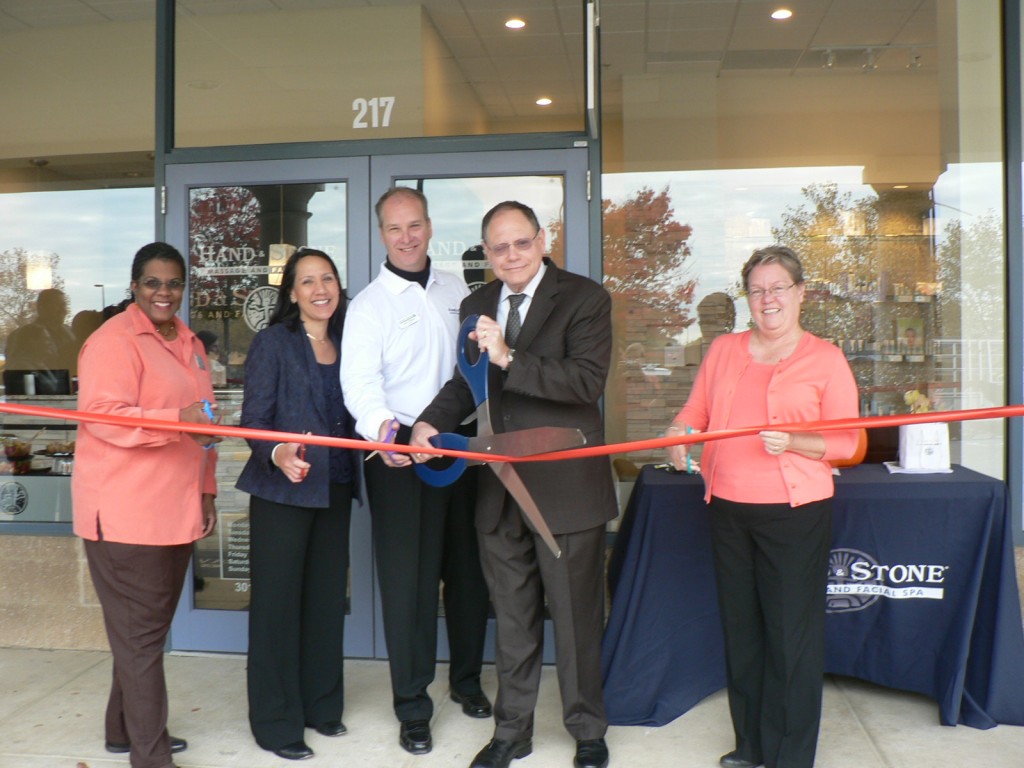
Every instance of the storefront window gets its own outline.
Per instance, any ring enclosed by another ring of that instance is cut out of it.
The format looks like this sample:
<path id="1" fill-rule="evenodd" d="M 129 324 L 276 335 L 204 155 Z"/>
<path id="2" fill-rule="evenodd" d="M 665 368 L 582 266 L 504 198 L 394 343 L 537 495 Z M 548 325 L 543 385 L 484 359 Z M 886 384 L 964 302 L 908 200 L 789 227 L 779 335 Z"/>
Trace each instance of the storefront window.
<path id="1" fill-rule="evenodd" d="M 424 0 L 418 3 L 373 3 L 371 7 L 335 7 L 323 2 L 296 2 L 281 10 L 268 10 L 267 4 L 209 4 L 185 2 L 177 3 L 176 68 L 176 147 L 583 130 L 583 3 L 560 3 L 558 8 L 535 8 L 524 11 L 525 26 L 511 30 L 504 25 L 513 13 L 503 14 L 485 3 L 453 4 L 444 0 Z"/>
<path id="2" fill-rule="evenodd" d="M 750 317 L 739 270 L 754 249 L 775 243 L 790 245 L 803 257 L 807 281 L 803 326 L 842 347 L 858 380 L 862 416 L 906 413 L 906 394 L 920 392 L 936 410 L 997 406 L 1005 403 L 1005 223 L 1003 215 L 999 3 L 993 2 L 893 4 L 885 13 L 864 15 L 858 4 L 808 3 L 783 27 L 760 4 L 742 8 L 738 19 L 704 17 L 707 34 L 687 37 L 690 47 L 661 32 L 648 38 L 645 67 L 614 66 L 604 73 L 605 103 L 622 104 L 621 113 L 606 114 L 603 179 L 605 283 L 615 298 L 615 369 L 609 385 L 608 430 L 610 440 L 637 440 L 659 435 L 685 401 L 703 354 L 714 335 L 749 328 Z M 1003 423 L 996 420 L 951 425 L 953 461 L 1001 478 L 1005 451 Z M 876 459 L 895 458 L 895 435 L 872 430 Z M 618 16 L 605 5 L 604 30 L 612 34 L 636 21 Z M 695 23 L 680 17 L 646 20 L 648 27 Z M 663 458 L 651 453 L 621 457 L 638 464 Z"/>

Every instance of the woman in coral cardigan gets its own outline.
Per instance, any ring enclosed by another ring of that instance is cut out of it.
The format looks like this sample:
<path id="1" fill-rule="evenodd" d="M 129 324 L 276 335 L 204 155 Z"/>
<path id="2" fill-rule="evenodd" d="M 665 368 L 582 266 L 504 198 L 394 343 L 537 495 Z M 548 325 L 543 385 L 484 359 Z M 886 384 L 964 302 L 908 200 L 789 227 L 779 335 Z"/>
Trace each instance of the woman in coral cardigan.
<path id="1" fill-rule="evenodd" d="M 723 768 L 810 768 L 814 762 L 820 718 L 824 659 L 825 600 L 833 489 L 830 459 L 849 457 L 856 450 L 858 431 L 798 432 L 772 430 L 769 425 L 855 417 L 858 409 L 857 386 L 841 350 L 801 328 L 800 313 L 805 291 L 802 265 L 792 249 L 775 246 L 755 251 L 741 271 L 754 326 L 752 330 L 716 338 L 698 372 L 691 395 L 668 429 L 667 434 L 767 425 L 758 435 L 710 442 L 705 446 L 701 467 L 710 508 L 714 562 L 725 643 L 728 697 L 736 739 L 735 749 L 719 759 Z M 677 470 L 686 467 L 686 446 L 670 447 L 669 456 Z"/>

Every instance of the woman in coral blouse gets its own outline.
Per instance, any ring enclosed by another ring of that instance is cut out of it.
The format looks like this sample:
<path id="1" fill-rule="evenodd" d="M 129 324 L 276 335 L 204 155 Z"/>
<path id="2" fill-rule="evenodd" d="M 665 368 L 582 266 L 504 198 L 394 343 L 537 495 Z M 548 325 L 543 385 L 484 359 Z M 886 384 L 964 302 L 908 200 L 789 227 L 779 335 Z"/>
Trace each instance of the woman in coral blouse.
<path id="1" fill-rule="evenodd" d="M 810 768 L 814 762 L 820 719 L 825 638 L 825 597 L 831 530 L 832 471 L 828 460 L 847 458 L 857 449 L 857 431 L 795 432 L 772 430 L 769 425 L 857 417 L 858 399 L 855 379 L 840 349 L 802 329 L 799 318 L 805 293 L 803 270 L 798 256 L 789 247 L 773 246 L 755 251 L 741 271 L 754 326 L 750 331 L 717 337 L 700 367 L 689 399 L 666 434 L 766 425 L 767 429 L 754 436 L 708 442 L 701 464 L 711 516 L 713 552 L 726 654 L 728 696 L 736 740 L 735 749 L 719 759 L 723 768 Z M 680 470 L 686 466 L 686 446 L 669 448 L 670 461 Z"/>
<path id="2" fill-rule="evenodd" d="M 82 537 L 92 578 L 102 609 L 113 658 L 113 680 L 105 717 L 106 750 L 129 753 L 132 768 L 173 768 L 171 753 L 186 749 L 186 741 L 167 735 L 168 704 L 163 665 L 164 644 L 182 588 L 194 541 L 213 532 L 216 522 L 216 452 L 208 450 L 219 438 L 182 432 L 100 424 L 82 424 L 78 433 L 72 489 L 75 534 Z M 131 274 L 132 303 L 89 336 L 79 356 L 80 410 L 126 417 L 209 424 L 214 400 L 204 346 L 177 315 L 185 289 L 185 264 L 182 255 L 170 245 L 158 242 L 144 246 L 134 257 Z"/>

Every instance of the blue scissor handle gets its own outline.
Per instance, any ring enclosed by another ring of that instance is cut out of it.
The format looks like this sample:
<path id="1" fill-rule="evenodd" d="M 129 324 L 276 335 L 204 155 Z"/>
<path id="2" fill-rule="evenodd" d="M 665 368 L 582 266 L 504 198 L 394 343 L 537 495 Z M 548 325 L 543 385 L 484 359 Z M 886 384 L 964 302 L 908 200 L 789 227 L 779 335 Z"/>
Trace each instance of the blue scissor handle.
<path id="1" fill-rule="evenodd" d="M 462 322 L 457 341 L 457 364 L 473 395 L 475 404 L 479 407 L 488 397 L 487 375 L 489 358 L 486 351 L 482 352 L 476 363 L 470 363 L 465 350 L 469 335 L 475 328 L 479 315 L 470 315 Z M 433 487 L 444 487 L 454 482 L 466 470 L 467 460 L 463 458 L 457 458 L 447 467 L 440 470 L 434 469 L 425 464 L 416 464 L 414 468 L 419 478 L 425 483 Z M 431 444 L 435 447 L 456 450 L 468 450 L 468 437 L 454 433 L 441 433 L 430 438 Z"/>
<path id="2" fill-rule="evenodd" d="M 466 317 L 460 328 L 457 343 L 457 362 L 459 370 L 467 382 L 474 398 L 474 403 L 478 407 L 488 399 L 488 369 L 489 357 L 487 351 L 482 351 L 476 363 L 470 363 L 466 351 L 466 344 L 470 333 L 475 329 L 479 316 L 474 314 Z"/>
<path id="3" fill-rule="evenodd" d="M 467 467 L 467 460 L 463 458 L 456 458 L 451 464 L 443 469 L 434 469 L 425 464 L 416 464 L 414 468 L 420 479 L 425 483 L 433 487 L 443 487 L 451 484 L 460 477 Z M 430 442 L 434 447 L 447 449 L 468 451 L 468 437 L 454 433 L 441 433 L 430 438 Z"/>
<path id="4" fill-rule="evenodd" d="M 210 419 L 211 423 L 215 420 L 211 402 L 207 398 L 202 400 L 204 414 Z M 209 450 L 213 448 L 215 444 L 211 443 L 203 447 L 204 449 Z"/>

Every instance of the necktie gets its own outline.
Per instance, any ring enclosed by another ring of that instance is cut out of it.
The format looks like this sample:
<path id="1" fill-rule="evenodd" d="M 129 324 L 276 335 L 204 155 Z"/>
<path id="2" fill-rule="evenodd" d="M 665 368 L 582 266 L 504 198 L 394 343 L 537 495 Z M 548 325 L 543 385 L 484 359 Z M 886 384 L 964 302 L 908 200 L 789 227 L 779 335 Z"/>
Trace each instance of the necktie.
<path id="1" fill-rule="evenodd" d="M 505 340 L 509 347 L 514 346 L 520 333 L 522 321 L 519 312 L 519 307 L 526 298 L 525 294 L 513 294 L 508 297 L 510 305 L 509 313 L 506 324 Z"/>

